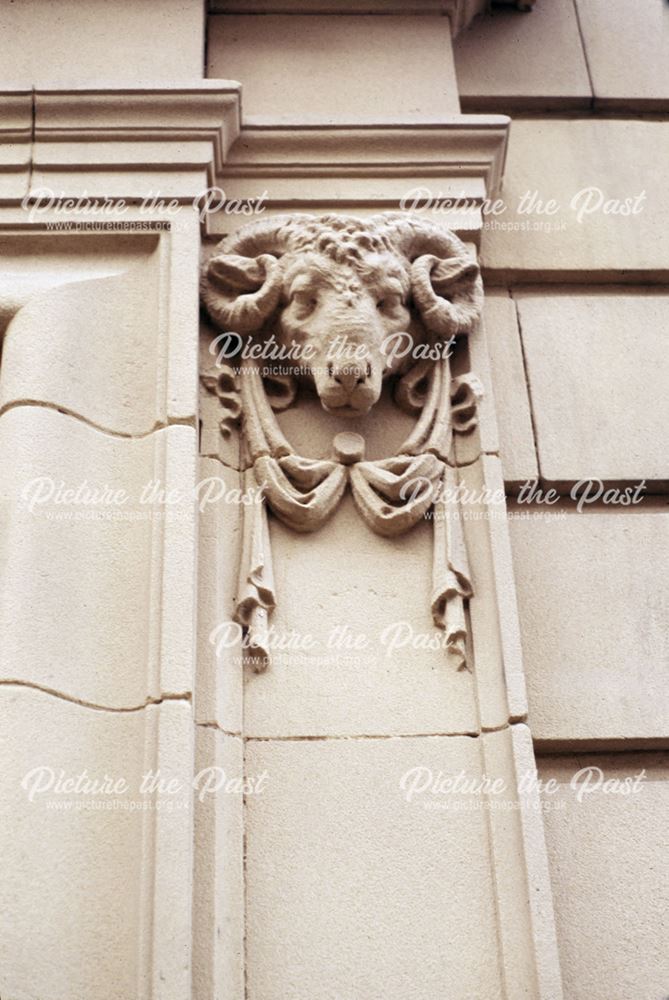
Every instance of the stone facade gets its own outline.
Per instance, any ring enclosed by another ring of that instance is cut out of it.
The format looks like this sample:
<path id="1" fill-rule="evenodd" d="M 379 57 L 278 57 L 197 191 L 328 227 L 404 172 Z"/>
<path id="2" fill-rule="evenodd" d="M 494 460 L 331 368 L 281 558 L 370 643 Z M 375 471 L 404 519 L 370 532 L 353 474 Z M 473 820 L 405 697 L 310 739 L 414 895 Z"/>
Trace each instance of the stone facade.
<path id="1" fill-rule="evenodd" d="M 667 273 L 666 122 L 669 8 L 658 0 L 537 0 L 536 4 L 453 0 L 176 0 L 122 2 L 18 0 L 0 4 L 0 467 L 0 733 L 1 761 L 0 996 L 6 1000 L 657 1000 L 669 995 L 669 966 L 662 928 L 669 906 L 666 841 L 669 654 L 667 564 Z"/>

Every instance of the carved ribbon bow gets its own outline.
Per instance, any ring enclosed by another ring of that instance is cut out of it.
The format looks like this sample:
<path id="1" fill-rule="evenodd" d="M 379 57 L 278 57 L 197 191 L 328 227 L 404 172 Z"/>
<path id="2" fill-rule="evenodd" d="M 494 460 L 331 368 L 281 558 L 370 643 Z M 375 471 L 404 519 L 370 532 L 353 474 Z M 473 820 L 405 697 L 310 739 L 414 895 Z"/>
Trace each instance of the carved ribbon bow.
<path id="1" fill-rule="evenodd" d="M 433 366 L 426 362 L 415 367 L 403 381 L 404 404 L 422 411 L 412 432 L 394 457 L 376 461 L 363 461 L 364 440 L 358 434 L 340 433 L 334 440 L 335 459 L 312 460 L 295 454 L 279 427 L 267 397 L 259 368 L 253 365 L 241 375 L 241 405 L 247 466 L 244 476 L 245 490 L 261 486 L 263 501 L 245 507 L 242 553 L 235 619 L 247 629 L 247 645 L 257 671 L 270 664 L 269 615 L 276 605 L 266 505 L 288 526 L 301 533 L 319 529 L 334 512 L 349 484 L 358 511 L 371 529 L 387 538 L 407 532 L 433 507 L 434 536 L 432 614 L 436 626 L 446 632 L 447 648 L 457 661 L 458 670 L 466 666 L 467 631 L 463 601 L 473 595 L 456 493 L 457 471 L 448 463 L 454 430 L 467 434 L 476 424 L 476 406 L 481 394 L 479 382 L 472 375 L 451 379 L 447 357 Z M 426 400 L 417 402 L 416 387 L 428 380 Z"/>

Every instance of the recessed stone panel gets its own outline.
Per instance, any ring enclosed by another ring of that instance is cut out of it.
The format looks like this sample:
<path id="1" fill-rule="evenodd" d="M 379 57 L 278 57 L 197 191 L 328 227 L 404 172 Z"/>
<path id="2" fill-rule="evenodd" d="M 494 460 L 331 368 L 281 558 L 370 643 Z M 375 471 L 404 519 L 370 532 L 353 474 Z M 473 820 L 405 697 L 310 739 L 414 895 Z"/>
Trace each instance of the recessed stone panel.
<path id="1" fill-rule="evenodd" d="M 270 669 L 261 675 L 249 673 L 246 680 L 244 718 L 246 734 L 257 736 L 393 734 L 477 732 L 479 727 L 474 681 L 468 670 L 457 670 L 445 647 L 445 633 L 437 629 L 431 617 L 432 523 L 425 520 L 400 539 L 384 539 L 370 531 L 348 495 L 328 523 L 317 532 L 299 535 L 273 518 L 270 525 L 278 608 L 272 613 L 275 641 Z"/>

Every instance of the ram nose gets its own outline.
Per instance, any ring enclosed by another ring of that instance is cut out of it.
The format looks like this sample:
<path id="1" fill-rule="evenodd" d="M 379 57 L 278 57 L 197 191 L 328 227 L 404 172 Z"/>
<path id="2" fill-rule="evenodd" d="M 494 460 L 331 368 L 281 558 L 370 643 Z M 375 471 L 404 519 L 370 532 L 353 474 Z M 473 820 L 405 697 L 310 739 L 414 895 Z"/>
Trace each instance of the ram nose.
<path id="1" fill-rule="evenodd" d="M 371 374 L 371 365 L 367 362 L 362 363 L 342 363 L 331 366 L 329 373 L 334 382 L 341 386 L 348 395 L 351 395 L 358 386 L 364 384 Z"/>

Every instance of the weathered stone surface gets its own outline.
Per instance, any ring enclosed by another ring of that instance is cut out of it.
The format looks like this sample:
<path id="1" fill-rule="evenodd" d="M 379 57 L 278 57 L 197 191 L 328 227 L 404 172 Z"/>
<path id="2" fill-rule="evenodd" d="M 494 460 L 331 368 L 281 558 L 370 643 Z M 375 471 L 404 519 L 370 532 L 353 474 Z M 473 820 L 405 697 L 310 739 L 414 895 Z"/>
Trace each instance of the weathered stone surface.
<path id="1" fill-rule="evenodd" d="M 486 295 L 484 310 L 485 343 L 489 358 L 488 378 L 484 382 L 487 393 L 493 400 L 499 435 L 499 449 L 504 478 L 507 483 L 521 483 L 537 477 L 537 464 L 528 392 L 519 330 L 514 302 L 506 290 L 489 290 Z M 481 423 L 485 420 L 487 411 L 483 408 Z"/>
<path id="2" fill-rule="evenodd" d="M 239 563 L 242 508 L 239 503 L 229 502 L 240 492 L 240 476 L 238 471 L 229 469 L 214 459 L 202 458 L 199 464 L 199 494 L 201 510 L 199 517 L 198 600 L 198 657 L 195 699 L 195 712 L 198 722 L 215 723 L 228 732 L 240 733 L 242 728 L 242 649 L 239 641 L 219 643 L 221 632 L 232 619 L 234 611 L 234 599 L 238 588 L 237 569 Z"/>
<path id="3" fill-rule="evenodd" d="M 455 65 L 462 108 L 467 111 L 496 110 L 507 113 L 514 109 L 588 107 L 591 101 L 591 90 L 575 11 L 571 4 L 537 3 L 529 15 L 507 8 L 494 10 L 493 14 L 476 19 L 467 31 L 460 34 L 454 46 Z"/>
<path id="4" fill-rule="evenodd" d="M 230 468 L 240 469 L 240 436 L 237 427 L 229 426 L 230 434 L 222 434 L 221 423 L 223 416 L 221 399 L 218 393 L 218 380 L 224 367 L 230 360 L 224 355 L 220 357 L 216 345 L 217 331 L 203 319 L 200 324 L 199 349 L 199 371 L 200 375 L 199 398 L 199 414 L 200 436 L 199 450 L 201 455 L 218 459 Z"/>
<path id="5" fill-rule="evenodd" d="M 610 119 L 559 120 L 539 118 L 513 121 L 503 191 L 506 211 L 487 220 L 482 239 L 482 264 L 506 277 L 521 277 L 523 273 L 556 277 L 569 275 L 581 282 L 584 270 L 589 272 L 589 280 L 631 278 L 640 271 L 647 277 L 666 277 L 669 254 L 669 207 L 666 200 L 663 165 L 669 157 L 669 135 L 660 122 Z M 537 198 L 545 209 L 551 199 L 558 207 L 553 215 L 537 213 Z M 638 206 L 637 214 L 613 214 L 614 201 L 620 210 L 631 212 Z"/>
<path id="6" fill-rule="evenodd" d="M 339 15 L 350 14 L 410 14 L 423 15 L 430 14 L 446 16 L 450 19 L 453 35 L 467 27 L 473 18 L 485 9 L 485 0 L 231 0 L 210 0 L 208 8 L 212 14 L 233 12 L 248 14 L 263 15 L 279 13 L 302 14 L 335 14 Z"/>
<path id="7" fill-rule="evenodd" d="M 436 121 L 459 110 L 448 19 L 444 17 L 282 15 L 216 16 L 209 18 L 208 76 L 241 80 L 244 94 L 245 121 L 267 120 L 276 123 L 366 123 Z M 401 51 L 405 64 L 420 63 L 422 72 L 405 74 L 398 88 L 396 64 L 391 54 Z"/>
<path id="8" fill-rule="evenodd" d="M 666 390 L 669 371 L 665 330 L 669 321 L 669 296 L 646 289 L 582 290 L 573 287 L 555 292 L 545 288 L 514 293 L 517 300 L 536 430 L 540 471 L 544 480 L 572 482 L 591 477 L 607 480 L 648 480 L 648 489 L 653 490 L 652 480 L 666 481 L 669 476 L 665 431 L 669 423 L 669 394 Z"/>
<path id="9" fill-rule="evenodd" d="M 3 469 L 1 525 L 5 590 L 2 608 L 2 677 L 35 684 L 96 705 L 131 708 L 163 694 L 192 691 L 195 555 L 193 488 L 195 484 L 195 430 L 176 425 L 141 439 L 129 440 L 103 434 L 72 417 L 44 407 L 27 406 L 10 409 L 0 417 L 0 463 Z"/>
<path id="10" fill-rule="evenodd" d="M 656 998 L 666 995 L 669 967 L 665 937 L 661 932 L 669 903 L 669 867 L 667 863 L 666 818 L 669 808 L 669 753 L 546 757 L 539 760 L 541 779 L 560 783 L 554 795 L 544 795 L 546 836 L 551 872 L 565 996 L 572 1000 L 608 1000 L 612 997 Z M 573 790 L 569 785 L 576 774 L 586 768 L 594 769 L 590 774 L 590 792 L 577 795 L 586 777 L 581 773 Z M 605 781 L 619 782 L 617 791 L 594 790 L 600 776 Z M 645 778 L 636 780 L 645 770 Z"/>
<path id="11" fill-rule="evenodd" d="M 52 1000 L 73 997 L 107 1000 L 113 995 L 128 997 L 151 995 L 160 1000 L 186 1000 L 189 995 L 191 813 L 190 808 L 192 767 L 190 705 L 169 703 L 130 713 L 97 712 L 21 686 L 0 687 L 0 753 L 3 763 L 0 779 L 0 848 L 4 860 L 0 896 L 0 990 L 3 996 Z M 124 789 L 104 792 L 57 791 L 56 780 L 75 782 L 84 771 L 89 780 L 125 781 Z M 140 794 L 141 780 L 149 770 L 159 770 L 162 779 L 179 783 L 175 793 Z"/>
<path id="12" fill-rule="evenodd" d="M 3 82 L 14 86 L 18 83 L 58 85 L 78 83 L 100 84 L 101 80 L 113 82 L 117 86 L 123 83 L 154 83 L 201 77 L 204 40 L 204 10 L 198 0 L 168 0 L 157 9 L 149 0 L 117 3 L 113 8 L 102 0 L 90 0 L 85 6 L 74 0 L 59 2 L 57 12 L 48 0 L 20 0 L 3 6 L 0 15 L 0 75 Z"/>
<path id="13" fill-rule="evenodd" d="M 661 512 L 571 512 L 561 519 L 549 508 L 545 518 L 511 521 L 511 534 L 530 707 L 530 722 L 535 742 L 588 743 L 666 738 L 669 728 L 669 707 L 666 696 L 669 679 L 669 642 L 665 628 L 669 609 L 669 590 L 665 570 L 669 554 L 669 515 Z"/>
<path id="14" fill-rule="evenodd" d="M 404 537 L 393 539 L 379 538 L 364 523 L 348 495 L 328 523 L 312 534 L 300 535 L 273 519 L 270 525 L 278 606 L 272 616 L 277 646 L 272 651 L 272 666 L 265 674 L 247 677 L 244 712 L 245 732 L 255 736 L 392 734 L 477 732 L 479 724 L 472 674 L 454 667 L 445 648 L 445 634 L 436 628 L 430 615 L 432 550 L 430 522 L 424 521 Z M 438 648 L 424 648 L 429 640 Z"/>
<path id="15" fill-rule="evenodd" d="M 266 207 L 268 214 L 284 214 L 287 206 L 307 212 L 339 211 L 368 217 L 390 208 L 422 209 L 424 215 L 441 225 L 445 223 L 465 238 L 479 239 L 481 219 L 480 207 L 488 192 L 499 190 L 510 122 L 506 115 L 452 115 L 440 116 L 437 123 L 408 121 L 400 124 L 367 125 L 359 122 L 337 128 L 333 133 L 329 125 L 271 124 L 244 125 L 239 139 L 231 149 L 220 179 L 227 200 L 223 210 L 209 217 L 209 232 L 223 234 L 247 224 L 247 217 L 232 212 L 236 199 L 245 198 L 253 208 Z"/>
<path id="16" fill-rule="evenodd" d="M 631 3 L 627 0 L 575 0 L 594 90 L 595 106 L 601 108 L 624 108 L 632 110 L 666 110 L 669 106 L 669 9 L 665 3 Z"/>
<path id="17" fill-rule="evenodd" d="M 215 729 L 198 725 L 196 729 L 194 825 L 193 920 L 193 1000 L 244 1000 L 244 847 L 242 778 L 243 772 L 243 744 L 239 738 L 229 736 Z"/>
<path id="18" fill-rule="evenodd" d="M 482 735 L 484 770 L 493 790 L 487 800 L 482 795 L 480 805 L 489 809 L 491 863 L 495 873 L 495 898 L 497 909 L 500 952 L 504 968 L 504 982 L 507 995 L 518 999 L 530 996 L 560 997 L 560 974 L 542 822 L 536 791 L 529 788 L 525 776 L 535 768 L 530 731 L 520 724 Z"/>
<path id="19" fill-rule="evenodd" d="M 404 774 L 415 768 L 431 769 L 434 774 L 481 776 L 480 740 L 461 738 L 298 741 L 250 741 L 246 749 L 247 776 L 267 772 L 266 792 L 247 796 L 247 969 L 249 998 L 332 1000 L 344 997 L 363 997 L 369 1000 L 474 996 L 500 1000 L 502 993 L 495 914 L 495 890 L 490 864 L 486 811 L 471 805 L 476 796 L 415 794 L 408 803 L 400 785 Z"/>
<path id="20" fill-rule="evenodd" d="M 33 107 L 33 99 L 31 90 L 16 90 L 16 81 L 12 81 L 12 91 L 2 93 L 0 88 L 0 199 L 22 198 L 26 194 L 29 182 L 29 170 L 31 154 Z"/>
<path id="21" fill-rule="evenodd" d="M 33 295 L 10 323 L 5 336 L 0 394 L 0 405 L 36 400 L 58 405 L 85 418 L 100 427 L 125 434 L 146 432 L 159 422 L 165 422 L 165 360 L 160 358 L 158 287 L 154 261 L 150 258 L 122 274 L 85 282 L 72 281 Z"/>
<path id="22" fill-rule="evenodd" d="M 147 215 L 152 216 L 156 228 L 166 229 L 166 223 L 175 222 L 174 200 L 185 206 L 199 198 L 212 182 L 212 166 L 219 167 L 231 144 L 239 135 L 241 85 L 233 81 L 196 79 L 170 87 L 153 84 L 124 85 L 99 89 L 91 86 L 51 88 L 37 87 L 34 93 L 34 137 L 30 183 L 30 199 L 50 191 L 58 198 L 80 204 L 80 199 L 115 200 L 115 208 L 124 207 L 121 229 L 147 229 Z M 184 231 L 197 232 L 199 219 L 195 212 L 185 211 L 171 230 L 178 243 Z M 192 241 L 190 261 L 195 264 L 197 252 Z M 99 223 L 100 211 L 95 211 L 95 221 Z"/>
<path id="23" fill-rule="evenodd" d="M 526 717 L 527 706 L 520 640 L 520 633 L 507 526 L 501 463 L 497 457 L 483 456 L 480 460 L 459 470 L 459 480 L 461 487 L 461 513 L 472 579 L 473 595 L 469 601 L 473 650 L 472 659 L 477 692 L 478 715 L 484 729 L 500 728 L 510 720 L 519 721 Z"/>
<path id="24" fill-rule="evenodd" d="M 199 237 L 190 216 L 169 236 L 146 232 L 123 234 L 3 234 L 1 241 L 6 270 L 0 278 L 0 329 L 5 329 L 2 368 L 0 374 L 0 405 L 4 406 L 33 401 L 59 406 L 102 428 L 123 435 L 142 434 L 169 420 L 195 420 L 197 344 L 183 332 L 196 322 L 198 305 L 195 254 Z M 43 222 L 42 212 L 36 209 L 29 221 Z"/>
<path id="25" fill-rule="evenodd" d="M 531 731 L 525 724 L 510 726 L 515 781 L 509 781 L 509 787 L 515 787 L 522 835 L 527 896 L 531 917 L 533 946 L 539 987 L 538 996 L 563 998 L 562 980 L 557 944 L 552 890 L 549 873 L 536 763 Z M 514 852 L 506 850 L 494 860 L 499 871 L 498 894 L 501 904 L 505 879 L 512 871 L 518 879 L 517 865 L 511 860 Z M 490 751 L 498 750 L 500 737 L 490 733 L 486 739 L 486 761 L 490 760 Z M 523 913 L 516 896 L 514 912 L 517 918 Z M 504 923 L 500 906 L 500 924 Z M 503 815 L 500 824 L 505 825 Z M 508 865 L 510 872 L 504 871 Z"/>

